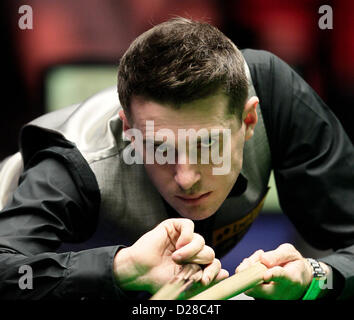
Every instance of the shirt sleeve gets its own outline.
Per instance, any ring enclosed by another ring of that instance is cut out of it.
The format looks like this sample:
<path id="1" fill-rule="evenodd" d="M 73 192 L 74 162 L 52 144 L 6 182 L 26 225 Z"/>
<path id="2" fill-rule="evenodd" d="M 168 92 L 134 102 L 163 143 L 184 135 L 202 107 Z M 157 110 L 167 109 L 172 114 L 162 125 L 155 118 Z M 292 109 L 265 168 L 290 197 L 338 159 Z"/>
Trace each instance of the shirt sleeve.
<path id="1" fill-rule="evenodd" d="M 307 242 L 317 248 L 323 250 L 332 248 L 336 251 L 327 257 L 320 259 L 341 274 L 345 281 L 340 298 L 354 298 L 354 152 L 352 143 L 338 120 L 329 108 L 303 79 L 283 61 L 274 55 L 264 51 L 246 50 L 245 57 L 249 65 L 256 91 L 259 97 L 272 155 L 272 163 L 281 207 Z"/>
<path id="2" fill-rule="evenodd" d="M 120 245 L 95 248 L 77 252 L 55 253 L 62 242 L 81 242 L 86 240 L 92 235 L 96 227 L 99 203 L 99 191 L 93 174 L 85 170 L 82 157 L 78 150 L 72 148 L 55 147 L 40 151 L 30 162 L 20 179 L 19 185 L 13 196 L 12 200 L 0 213 L 0 296 L 4 299 L 50 299 L 54 298 L 77 299 L 93 298 L 97 299 L 122 299 L 126 296 L 115 284 L 112 267 L 115 254 L 120 249 Z"/>

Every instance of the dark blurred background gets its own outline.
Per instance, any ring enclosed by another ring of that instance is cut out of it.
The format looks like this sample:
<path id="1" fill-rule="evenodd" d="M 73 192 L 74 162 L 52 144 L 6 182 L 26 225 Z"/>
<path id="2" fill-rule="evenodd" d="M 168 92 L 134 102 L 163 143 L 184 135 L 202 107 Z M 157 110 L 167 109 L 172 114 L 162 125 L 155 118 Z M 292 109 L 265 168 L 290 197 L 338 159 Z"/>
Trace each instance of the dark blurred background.
<path id="1" fill-rule="evenodd" d="M 2 49 L 2 102 L 0 120 L 0 159 L 16 151 L 17 147 L 18 131 L 22 125 L 46 111 L 44 96 L 45 75 L 50 68 L 56 65 L 71 62 L 90 61 L 116 63 L 134 38 L 153 25 L 176 15 L 207 21 L 215 25 L 234 41 L 239 48 L 252 48 L 272 51 L 296 69 L 310 84 L 325 101 L 339 118 L 353 141 L 353 132 L 351 123 L 354 93 L 354 2 L 350 0 L 327 1 L 307 0 L 290 1 L 284 0 L 250 0 L 246 1 L 232 0 L 219 1 L 213 0 L 41 0 L 14 1 L 3 0 L 0 5 L 1 9 L 0 29 Z M 33 30 L 22 30 L 17 26 L 20 16 L 18 8 L 25 3 L 33 8 Z M 321 30 L 318 26 L 318 20 L 323 15 L 318 13 L 319 7 L 326 4 L 333 8 L 333 30 Z"/>
<path id="2" fill-rule="evenodd" d="M 134 38 L 152 26 L 177 15 L 207 21 L 221 29 L 240 48 L 249 48 L 269 50 L 290 64 L 317 92 L 339 118 L 348 134 L 353 142 L 352 115 L 354 96 L 354 1 L 348 0 L 329 1 L 305 0 L 292 1 L 286 0 L 249 0 L 245 1 L 235 0 L 218 1 L 214 0 L 51 0 L 39 0 L 15 1 L 4 0 L 0 1 L 1 15 L 0 24 L 2 63 L 1 73 L 2 79 L 2 86 L 0 124 L 0 160 L 18 150 L 18 133 L 22 125 L 49 110 L 46 89 L 49 71 L 58 65 L 88 63 L 117 64 L 121 56 Z M 20 6 L 26 4 L 33 8 L 33 30 L 21 30 L 17 24 L 21 15 L 18 11 Z M 317 24 L 320 18 L 319 7 L 329 4 L 333 10 L 333 30 L 321 30 Z M 277 229 L 279 243 L 289 239 L 290 228 L 287 221 L 283 221 L 281 227 Z M 261 221 L 253 232 L 259 233 L 267 223 L 274 225 L 273 220 Z M 274 236 L 274 229 L 269 229 L 269 237 Z M 259 249 L 259 243 L 254 243 L 254 249 Z M 251 241 L 247 240 L 249 250 Z M 71 81 L 65 81 L 68 87 Z M 91 80 L 93 87 L 96 80 Z"/>

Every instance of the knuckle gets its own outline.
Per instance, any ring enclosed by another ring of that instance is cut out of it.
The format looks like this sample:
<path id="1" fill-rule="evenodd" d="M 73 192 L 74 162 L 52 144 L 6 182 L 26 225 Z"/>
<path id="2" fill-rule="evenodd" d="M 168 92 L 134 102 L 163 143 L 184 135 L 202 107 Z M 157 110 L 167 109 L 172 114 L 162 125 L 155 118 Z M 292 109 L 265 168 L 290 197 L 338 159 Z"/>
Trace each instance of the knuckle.
<path id="1" fill-rule="evenodd" d="M 279 277 L 283 278 L 287 278 L 288 277 L 284 269 L 285 268 L 279 267 L 278 269 L 278 273 Z"/>
<path id="2" fill-rule="evenodd" d="M 276 272 L 275 270 L 272 274 L 272 279 L 277 282 L 282 281 L 280 280 L 285 280 L 286 277 L 285 277 L 284 273 L 278 270 Z"/>
<path id="3" fill-rule="evenodd" d="M 200 234 L 196 233 L 194 233 L 195 237 L 198 241 L 200 241 L 203 246 L 205 245 L 205 240 Z"/>
<path id="4" fill-rule="evenodd" d="M 297 251 L 293 245 L 289 243 L 283 243 L 285 244 L 281 244 L 279 247 L 279 249 L 283 249 L 289 251 Z"/>
<path id="5" fill-rule="evenodd" d="M 172 223 L 180 221 L 182 222 L 183 219 L 172 218 L 168 218 L 170 219 L 167 219 L 161 222 L 164 223 Z"/>
<path id="6" fill-rule="evenodd" d="M 214 259 L 214 264 L 219 268 L 221 268 L 221 263 L 219 259 L 215 258 Z"/>
<path id="7" fill-rule="evenodd" d="M 249 258 L 252 258 L 253 260 L 257 260 L 261 259 L 261 258 L 264 253 L 265 252 L 261 249 L 259 250 L 258 250 L 252 255 L 253 256 Z"/>
<path id="8" fill-rule="evenodd" d="M 191 226 L 194 226 L 194 222 L 192 220 L 185 218 L 171 218 L 173 221 L 173 219 L 178 220 L 185 224 L 187 224 Z"/>
<path id="9" fill-rule="evenodd" d="M 208 260 L 211 260 L 209 261 L 213 262 L 215 258 L 215 254 L 214 250 L 210 247 L 208 246 L 204 246 L 203 250 L 204 256 L 207 256 Z"/>
<path id="10" fill-rule="evenodd" d="M 194 227 L 194 222 L 190 219 L 184 218 L 185 222 L 186 223 L 193 227 Z"/>
<path id="11" fill-rule="evenodd" d="M 213 260 L 215 260 L 215 253 L 213 249 L 209 247 L 210 249 L 210 253 L 212 261 Z"/>

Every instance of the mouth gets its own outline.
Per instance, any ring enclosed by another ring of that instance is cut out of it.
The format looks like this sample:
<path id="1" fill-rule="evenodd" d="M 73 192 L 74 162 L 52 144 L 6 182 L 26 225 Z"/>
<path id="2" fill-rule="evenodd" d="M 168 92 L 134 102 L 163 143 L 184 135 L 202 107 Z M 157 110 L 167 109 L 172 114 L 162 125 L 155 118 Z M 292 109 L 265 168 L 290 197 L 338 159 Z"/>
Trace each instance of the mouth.
<path id="1" fill-rule="evenodd" d="M 197 205 L 201 203 L 207 199 L 212 192 L 211 191 L 203 194 L 188 196 L 187 195 L 181 196 L 176 196 L 177 198 L 186 204 L 195 205 Z"/>

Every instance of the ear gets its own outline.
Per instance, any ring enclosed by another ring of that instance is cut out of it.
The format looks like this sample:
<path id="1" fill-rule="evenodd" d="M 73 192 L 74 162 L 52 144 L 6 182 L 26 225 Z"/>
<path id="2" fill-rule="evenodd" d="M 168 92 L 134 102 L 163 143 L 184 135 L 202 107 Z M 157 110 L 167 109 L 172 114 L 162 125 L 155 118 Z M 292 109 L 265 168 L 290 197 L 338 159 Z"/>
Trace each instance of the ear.
<path id="1" fill-rule="evenodd" d="M 256 109 L 259 102 L 259 101 L 258 97 L 254 96 L 253 96 L 246 102 L 242 116 L 242 120 L 246 127 L 245 132 L 245 141 L 249 140 L 253 135 L 255 126 L 258 122 L 258 118 Z"/>
<path id="2" fill-rule="evenodd" d="M 128 120 L 126 115 L 125 114 L 123 109 L 120 109 L 118 113 L 121 120 L 122 120 L 123 124 L 123 130 L 124 132 L 131 128 L 131 127 Z"/>

